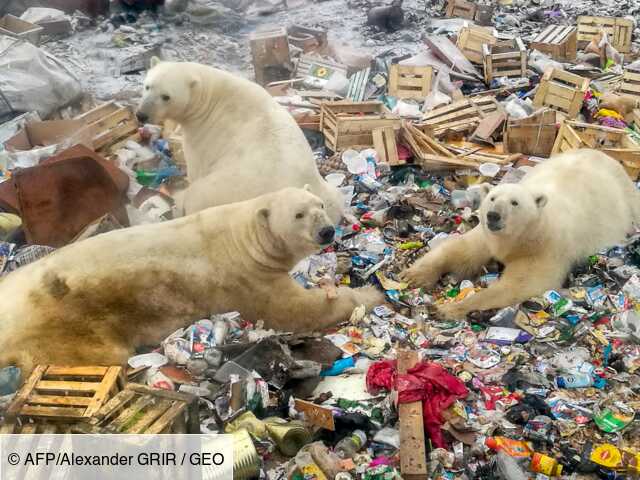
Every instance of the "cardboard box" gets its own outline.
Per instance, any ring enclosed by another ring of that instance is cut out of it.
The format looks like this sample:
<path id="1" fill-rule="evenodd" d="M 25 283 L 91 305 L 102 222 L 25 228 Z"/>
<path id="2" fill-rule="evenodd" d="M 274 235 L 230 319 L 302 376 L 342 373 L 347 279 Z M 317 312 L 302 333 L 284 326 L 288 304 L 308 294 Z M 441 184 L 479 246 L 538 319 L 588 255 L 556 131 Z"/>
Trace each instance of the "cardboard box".
<path id="1" fill-rule="evenodd" d="M 43 30 L 43 27 L 42 27 L 9 14 L 8 14 L 0 18 L 0 34 L 6 35 L 28 41 L 34 45 L 39 45 L 40 37 Z"/>
<path id="2" fill-rule="evenodd" d="M 68 141 L 69 145 L 82 144 L 93 149 L 93 144 L 90 131 L 86 127 L 84 122 L 77 120 L 50 120 L 52 121 L 29 122 L 13 136 L 4 142 L 5 149 L 11 152 L 27 151 L 36 148 L 60 144 Z"/>

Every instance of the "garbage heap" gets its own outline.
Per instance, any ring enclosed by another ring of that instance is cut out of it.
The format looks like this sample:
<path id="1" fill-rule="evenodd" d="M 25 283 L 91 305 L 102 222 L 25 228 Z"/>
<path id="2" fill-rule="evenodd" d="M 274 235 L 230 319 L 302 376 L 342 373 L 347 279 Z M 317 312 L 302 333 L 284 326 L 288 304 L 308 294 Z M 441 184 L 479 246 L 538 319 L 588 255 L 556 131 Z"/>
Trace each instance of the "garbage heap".
<path id="1" fill-rule="evenodd" d="M 0 391 L 5 409 L 2 433 L 225 432 L 235 436 L 235 478 L 358 479 L 426 478 L 449 479 L 640 478 L 640 236 L 584 259 L 572 272 L 565 288 L 498 311 L 476 312 L 462 321 L 439 321 L 432 307 L 459 300 L 498 280 L 501 265 L 492 265 L 478 278 L 445 278 L 433 292 L 415 289 L 400 280 L 397 273 L 452 234 L 465 232 L 477 225 L 475 184 L 515 182 L 550 155 L 585 147 L 599 149 L 620 161 L 634 182 L 640 172 L 640 75 L 634 18 L 626 18 L 623 4 L 609 8 L 622 16 L 590 16 L 584 6 L 500 1 L 497 6 L 449 0 L 429 27 L 416 56 L 390 50 L 374 57 L 347 57 L 330 48 L 325 29 L 297 25 L 254 32 L 249 40 L 256 77 L 295 117 L 316 152 L 319 170 L 343 192 L 348 213 L 333 246 L 299 264 L 290 274 L 305 287 L 325 289 L 329 297 L 336 285 L 376 284 L 385 291 L 388 303 L 368 312 L 356 308 L 349 323 L 307 336 L 267 330 L 234 312 L 203 319 L 168 335 L 162 344 L 129 359 L 128 367 L 39 365 L 24 385 L 14 366 L 0 371 Z M 76 80 L 50 58 L 48 67 L 33 76 L 51 75 L 69 96 L 50 103 L 15 107 L 9 89 L 3 91 L 10 120 L 0 126 L 2 168 L 0 271 L 5 274 L 74 241 L 131 224 L 165 221 L 171 217 L 171 192 L 185 180 L 179 127 L 138 125 L 130 107 L 113 102 L 65 107 L 81 94 Z M 66 397 L 74 396 L 71 380 L 95 383 L 96 400 L 66 408 L 63 400 L 42 404 L 42 380 Z M 75 203 L 54 205 L 45 212 L 32 208 L 40 197 L 71 182 L 78 191 Z M 17 41 L 14 35 L 0 37 L 14 57 L 35 59 L 44 56 L 33 39 Z M 137 59 L 140 70 L 146 68 L 149 57 L 145 51 Z M 373 26 L 371 36 L 395 38 Z M 405 22 L 414 21 L 420 11 L 406 11 Z M 80 163 L 94 174 L 76 176 Z M 31 98 L 41 97 L 35 82 Z"/>

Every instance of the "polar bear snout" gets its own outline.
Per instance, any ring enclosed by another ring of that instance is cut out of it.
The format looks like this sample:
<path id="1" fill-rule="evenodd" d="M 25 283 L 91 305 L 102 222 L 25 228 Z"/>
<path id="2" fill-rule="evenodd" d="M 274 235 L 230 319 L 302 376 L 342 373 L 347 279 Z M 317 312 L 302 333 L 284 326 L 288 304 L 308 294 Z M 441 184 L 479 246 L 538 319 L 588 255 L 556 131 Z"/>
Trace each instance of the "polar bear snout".
<path id="1" fill-rule="evenodd" d="M 326 245 L 330 244 L 334 241 L 335 235 L 335 228 L 330 225 L 329 226 L 325 226 L 320 229 L 318 233 L 318 243 L 322 245 Z"/>
<path id="2" fill-rule="evenodd" d="M 487 218 L 487 226 L 491 231 L 496 232 L 503 228 L 502 217 L 499 212 L 493 211 L 489 211 L 486 216 Z"/>
<path id="3" fill-rule="evenodd" d="M 148 122 L 149 116 L 145 113 L 139 110 L 138 109 L 135 114 L 138 121 L 143 124 Z"/>

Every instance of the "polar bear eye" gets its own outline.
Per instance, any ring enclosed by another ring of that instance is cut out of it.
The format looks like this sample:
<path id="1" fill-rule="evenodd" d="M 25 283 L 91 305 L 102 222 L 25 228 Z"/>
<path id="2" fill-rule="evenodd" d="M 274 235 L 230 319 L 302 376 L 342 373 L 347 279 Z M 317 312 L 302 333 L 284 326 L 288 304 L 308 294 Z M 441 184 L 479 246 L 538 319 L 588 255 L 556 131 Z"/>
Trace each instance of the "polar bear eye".
<path id="1" fill-rule="evenodd" d="M 148 85 L 146 85 L 145 88 L 146 91 L 150 90 L 150 86 Z"/>
<path id="2" fill-rule="evenodd" d="M 495 200 L 495 197 L 491 197 L 490 200 L 492 202 L 496 201 Z"/>
<path id="3" fill-rule="evenodd" d="M 323 205 L 322 203 L 320 206 L 321 209 L 324 209 L 325 207 L 324 203 Z"/>
<path id="4" fill-rule="evenodd" d="M 297 213 L 295 217 L 297 219 L 302 219 L 304 217 L 304 213 L 300 212 L 301 213 Z"/>
<path id="5" fill-rule="evenodd" d="M 161 96 L 162 100 L 166 102 L 168 102 L 170 100 L 170 96 L 165 94 Z"/>
<path id="6" fill-rule="evenodd" d="M 518 206 L 518 202 L 514 200 L 510 202 L 512 203 L 511 204 L 514 206 Z"/>

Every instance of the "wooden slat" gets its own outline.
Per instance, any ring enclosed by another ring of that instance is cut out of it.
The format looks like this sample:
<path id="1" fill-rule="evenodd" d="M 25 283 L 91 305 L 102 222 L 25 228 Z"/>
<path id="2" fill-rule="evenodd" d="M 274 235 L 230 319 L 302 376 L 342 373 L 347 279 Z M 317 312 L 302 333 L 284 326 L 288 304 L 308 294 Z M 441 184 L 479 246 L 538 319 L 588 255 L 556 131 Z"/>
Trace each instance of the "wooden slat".
<path id="1" fill-rule="evenodd" d="M 92 403 L 92 397 L 66 396 L 32 394 L 29 398 L 29 404 L 34 405 L 59 405 L 85 407 Z"/>
<path id="2" fill-rule="evenodd" d="M 66 381 L 57 381 L 39 380 L 35 386 L 35 390 L 39 392 L 55 391 L 84 392 L 95 392 L 100 387 L 100 383 L 92 382 Z"/>
<path id="3" fill-rule="evenodd" d="M 120 431 L 137 415 L 144 409 L 154 403 L 154 398 L 145 394 L 136 399 L 130 406 L 125 409 L 113 420 L 109 424 L 109 429 L 115 431 Z"/>
<path id="4" fill-rule="evenodd" d="M 161 399 L 153 408 L 149 408 L 139 420 L 129 428 L 126 429 L 126 433 L 135 434 L 142 433 L 157 420 L 161 418 L 168 409 L 172 406 L 173 402 L 167 399 Z"/>
<path id="5" fill-rule="evenodd" d="M 42 376 L 47 369 L 47 365 L 40 365 L 36 366 L 28 379 L 17 393 L 7 410 L 7 415 L 11 417 L 16 416 L 24 404 L 26 402 L 34 387 L 40 380 Z"/>
<path id="6" fill-rule="evenodd" d="M 92 400 L 88 405 L 85 414 L 86 417 L 90 417 L 94 415 L 108 399 L 113 389 L 113 388 L 122 372 L 122 368 L 120 367 L 112 366 L 106 371 L 98 388 L 92 398 Z"/>
<path id="7" fill-rule="evenodd" d="M 119 109 L 115 101 L 111 101 L 98 106 L 93 109 L 86 112 L 76 117 L 76 119 L 81 120 L 87 124 L 93 123 Z"/>
<path id="8" fill-rule="evenodd" d="M 145 434 L 157 434 L 162 433 L 166 431 L 170 431 L 170 427 L 175 420 L 178 415 L 182 415 L 187 406 L 185 402 L 175 402 L 157 421 L 146 430 Z"/>
<path id="9" fill-rule="evenodd" d="M 112 417 L 118 410 L 126 405 L 130 401 L 135 397 L 135 392 L 130 390 L 125 390 L 119 393 L 102 407 L 94 416 L 94 421 L 99 421 L 106 420 Z"/>
<path id="10" fill-rule="evenodd" d="M 44 417 L 53 417 L 63 419 L 73 419 L 82 418 L 85 408 L 83 407 L 57 407 L 24 405 L 20 411 L 20 414 L 25 416 Z"/>
<path id="11" fill-rule="evenodd" d="M 55 376 L 91 376 L 102 377 L 107 371 L 109 367 L 97 366 L 76 366 L 72 367 L 64 366 L 49 366 L 46 371 L 46 377 Z"/>
<path id="12" fill-rule="evenodd" d="M 402 478 L 406 480 L 418 480 L 427 479 L 427 472 L 426 451 L 424 427 L 422 411 L 422 402 L 418 401 L 416 402 L 399 404 L 398 408 L 399 412 L 400 434 L 400 458 Z M 398 353 L 398 374 L 405 374 L 418 363 L 418 354 L 414 351 L 400 350 Z"/>

